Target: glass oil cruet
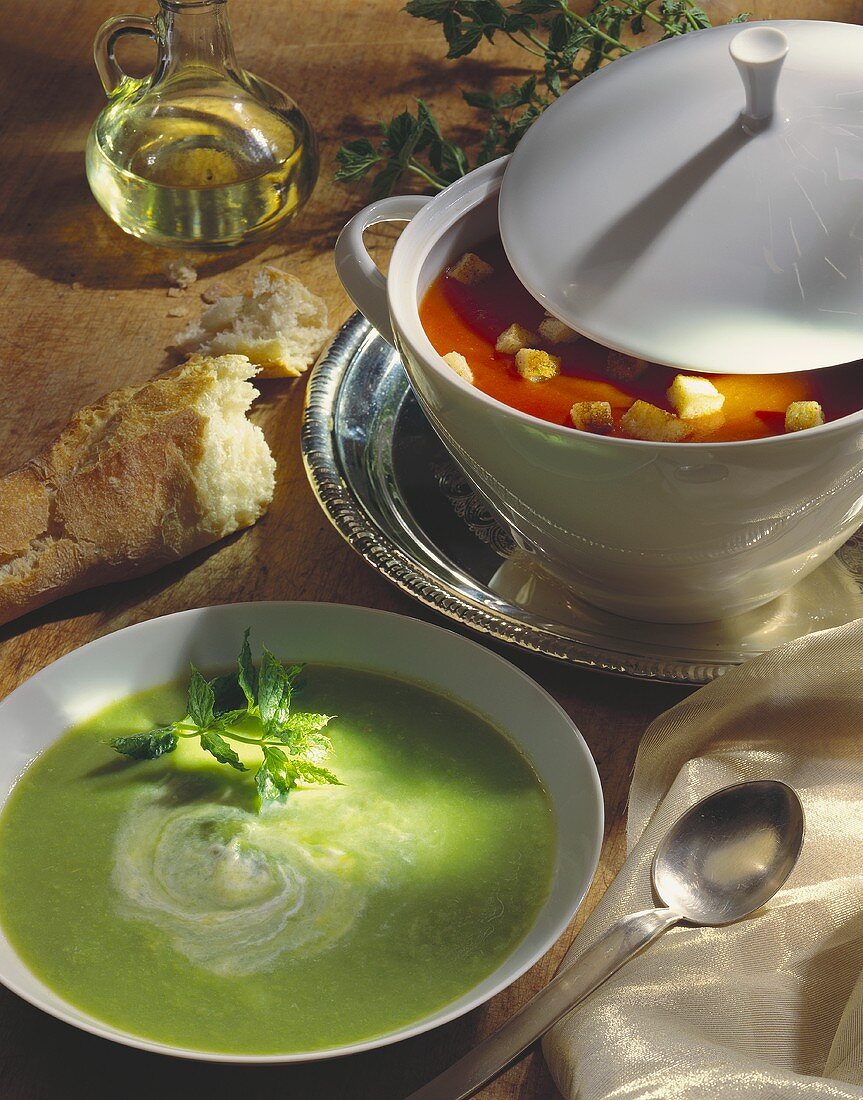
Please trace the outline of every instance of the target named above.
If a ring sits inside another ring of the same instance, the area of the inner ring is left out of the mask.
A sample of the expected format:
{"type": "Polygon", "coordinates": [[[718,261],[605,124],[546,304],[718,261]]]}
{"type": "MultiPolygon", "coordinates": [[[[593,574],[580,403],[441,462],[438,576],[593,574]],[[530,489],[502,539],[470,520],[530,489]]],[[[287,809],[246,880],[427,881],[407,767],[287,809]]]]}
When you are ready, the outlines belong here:
{"type": "Polygon", "coordinates": [[[109,101],[92,126],[85,151],[88,182],[99,204],[123,230],[150,243],[181,248],[225,248],[264,238],[297,213],[311,194],[318,172],[315,136],[307,119],[292,99],[275,87],[238,67],[227,16],[227,0],[159,0],[161,10],[154,19],[138,16],[117,16],[105,22],[96,35],[93,56],[109,101]],[[116,42],[124,35],[146,35],[155,41],[159,55],[153,72],[141,80],[125,74],[115,57],[116,42]]]}

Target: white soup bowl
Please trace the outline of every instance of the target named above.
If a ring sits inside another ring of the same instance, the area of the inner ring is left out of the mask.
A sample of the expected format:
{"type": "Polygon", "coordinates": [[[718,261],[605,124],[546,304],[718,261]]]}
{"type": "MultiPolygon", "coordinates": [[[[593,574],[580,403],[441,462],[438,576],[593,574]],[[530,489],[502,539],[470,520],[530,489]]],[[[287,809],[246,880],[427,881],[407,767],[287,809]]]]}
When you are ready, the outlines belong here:
{"type": "Polygon", "coordinates": [[[466,1013],[499,992],[532,966],[563,933],[585,896],[597,865],[603,832],[603,798],[596,766],[582,737],[560,706],[529,677],[489,650],[441,628],[409,618],[363,608],[312,603],[263,602],[238,604],[186,611],[128,627],[78,649],[39,672],[0,703],[4,751],[0,760],[0,809],[26,767],[76,723],[124,697],[175,679],[188,679],[189,661],[204,669],[234,666],[243,631],[250,626],[254,638],[280,656],[368,670],[427,685],[486,717],[514,743],[531,762],[550,799],[556,823],[556,852],[550,890],[526,936],[491,974],[454,1001],[418,1021],[369,1040],[321,1050],[261,1055],[226,1054],[152,1041],[95,1018],[58,995],[29,969],[0,929],[0,982],[32,1004],[78,1028],[129,1046],[192,1059],[240,1063],[285,1063],[315,1060],[367,1050],[419,1034],[466,1013]]]}
{"type": "Polygon", "coordinates": [[[505,405],[458,377],[435,351],[420,322],[419,307],[431,283],[456,257],[498,232],[498,193],[507,161],[500,160],[477,169],[436,196],[394,196],[368,205],[347,224],[336,246],[337,269],[348,294],[382,336],[398,348],[417,399],[443,443],[512,532],[519,545],[585,599],[611,612],[653,622],[693,622],[713,620],[749,610],[778,596],[824,561],[858,527],[863,506],[863,411],[806,431],[762,439],[719,443],[657,443],[593,435],[541,420],[505,405]],[[386,279],[376,267],[363,244],[363,231],[382,221],[409,221],[394,249],[386,279]]]}

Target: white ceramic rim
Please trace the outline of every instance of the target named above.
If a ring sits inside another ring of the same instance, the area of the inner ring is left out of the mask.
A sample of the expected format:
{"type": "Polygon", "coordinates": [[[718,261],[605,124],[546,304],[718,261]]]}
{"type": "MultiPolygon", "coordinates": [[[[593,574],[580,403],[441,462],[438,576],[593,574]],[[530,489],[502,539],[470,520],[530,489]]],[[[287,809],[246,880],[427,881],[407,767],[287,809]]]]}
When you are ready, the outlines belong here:
{"type": "MultiPolygon", "coordinates": [[[[499,190],[509,157],[502,157],[473,171],[452,184],[426,204],[412,219],[399,238],[393,251],[386,280],[388,304],[397,334],[419,361],[474,400],[526,425],[538,427],[560,438],[571,438],[574,429],[535,417],[502,402],[456,375],[432,345],[420,321],[418,307],[418,275],[428,253],[428,246],[419,255],[412,249],[411,240],[414,235],[424,232],[429,235],[430,245],[499,190]]],[[[709,451],[719,448],[727,455],[729,448],[746,448],[768,446],[793,446],[795,438],[822,436],[863,420],[862,410],[801,432],[745,440],[708,442],[657,442],[591,434],[590,439],[599,446],[670,450],[673,454],[686,447],[687,453],[709,451]]]]}
{"type": "MultiPolygon", "coordinates": [[[[585,775],[590,777],[588,793],[595,803],[596,812],[587,861],[589,870],[572,910],[558,919],[525,963],[508,972],[492,987],[454,1010],[437,1012],[416,1023],[372,1039],[321,1050],[287,1054],[245,1055],[180,1047],[151,1040],[112,1027],[66,1001],[33,973],[11,944],[0,924],[0,938],[38,986],[45,988],[70,1011],[44,1000],[41,995],[0,973],[0,983],[29,1004],[78,1029],[125,1046],[147,1051],[196,1061],[236,1064],[282,1064],[314,1062],[380,1048],[430,1031],[464,1015],[495,997],[534,965],[558,940],[582,905],[596,871],[604,834],[604,798],[597,768],[589,748],[577,726],[551,695],[528,675],[489,648],[442,627],[412,617],[354,605],[304,601],[251,601],[208,606],[185,610],[127,626],[76,648],[38,671],[0,702],[0,715],[5,704],[38,687],[46,676],[81,659],[82,653],[91,656],[111,646],[116,635],[140,634],[155,631],[165,622],[193,618],[207,612],[234,610],[238,613],[263,606],[287,614],[297,608],[319,607],[333,613],[368,618],[384,625],[395,620],[419,635],[448,636],[448,644],[463,648],[467,662],[472,655],[506,668],[510,677],[535,694],[552,715],[566,723],[573,736],[573,746],[585,763],[585,775]]],[[[556,863],[560,855],[560,836],[558,832],[556,863]]],[[[7,797],[0,796],[0,813],[5,805],[7,797]]],[[[479,714],[476,707],[451,696],[479,714]]],[[[527,750],[516,741],[521,752],[530,760],[527,750]]],[[[515,741],[512,730],[504,731],[515,741]]],[[[433,681],[427,681],[425,686],[434,687],[433,681]]],[[[529,929],[513,953],[529,934],[529,929]]],[[[30,756],[27,767],[37,756],[30,756]]],[[[361,662],[352,667],[364,668],[361,662]]]]}

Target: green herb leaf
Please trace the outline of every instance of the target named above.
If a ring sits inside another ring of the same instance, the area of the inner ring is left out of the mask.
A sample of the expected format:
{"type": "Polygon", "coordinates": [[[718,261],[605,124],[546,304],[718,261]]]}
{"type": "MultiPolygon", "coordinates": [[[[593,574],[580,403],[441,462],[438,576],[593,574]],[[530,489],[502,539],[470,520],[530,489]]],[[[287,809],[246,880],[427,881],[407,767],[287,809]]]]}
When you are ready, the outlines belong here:
{"type": "Polygon", "coordinates": [[[240,771],[249,770],[230,742],[240,742],[260,748],[264,760],[255,773],[255,781],[262,803],[284,796],[296,786],[298,778],[314,783],[338,783],[337,778],[321,764],[332,750],[332,742],[322,731],[331,719],[323,714],[290,712],[293,694],[300,686],[297,681],[302,671],[302,665],[285,666],[264,646],[260,672],[252,663],[248,629],[244,634],[236,675],[217,676],[208,682],[193,665],[189,685],[186,715],[177,722],[142,733],[116,738],[110,742],[116,751],[136,759],[152,759],[174,750],[180,738],[199,738],[202,749],[221,763],[240,771]]]}
{"type": "Polygon", "coordinates": [[[452,0],[408,0],[405,9],[410,15],[435,21],[442,21],[450,12],[453,6],[452,0]]]}
{"type": "Polygon", "coordinates": [[[124,736],[112,739],[110,743],[117,752],[135,759],[153,759],[173,751],[176,747],[178,739],[171,726],[167,727],[158,727],[148,732],[124,736]]]}
{"type": "Polygon", "coordinates": [[[474,107],[481,110],[490,110],[494,109],[496,102],[495,98],[488,92],[473,92],[462,90],[462,96],[465,102],[474,107]]]}
{"type": "MultiPolygon", "coordinates": [[[[480,140],[475,162],[482,165],[514,149],[533,121],[568,88],[616,58],[633,51],[629,36],[640,36],[649,24],[667,38],[708,27],[711,21],[695,0],[595,0],[589,11],[566,0],[520,0],[508,3],[497,0],[407,0],[405,10],[411,16],[439,24],[447,45],[447,59],[457,59],[475,51],[483,42],[493,42],[500,33],[522,48],[531,58],[536,72],[497,98],[488,90],[462,92],[468,104],[491,117],[480,140]]],[[[463,147],[445,136],[427,105],[419,100],[416,119],[408,111],[381,126],[384,139],[378,148],[365,138],[347,144],[338,151],[336,179],[349,184],[370,177],[373,198],[381,198],[402,187],[406,178],[418,175],[428,187],[439,191],[471,170],[470,158],[463,147]]],[[[732,22],[744,22],[749,15],[739,15],[732,22]]]]}
{"type": "Polygon", "coordinates": [[[283,751],[276,747],[264,746],[264,759],[255,776],[255,783],[262,802],[271,801],[289,793],[296,783],[295,774],[289,766],[287,757],[283,751]]]}
{"type": "Polygon", "coordinates": [[[218,762],[229,765],[239,771],[245,771],[246,767],[235,752],[224,738],[214,731],[206,731],[201,734],[201,746],[215,757],[218,762]]]}
{"type": "Polygon", "coordinates": [[[291,702],[293,681],[301,671],[301,666],[292,666],[286,669],[268,649],[264,646],[258,686],[258,701],[259,711],[264,730],[267,735],[275,734],[288,720],[291,702]]]}
{"type": "Polygon", "coordinates": [[[336,155],[336,159],[340,166],[334,175],[337,181],[351,181],[363,178],[377,164],[381,161],[381,154],[377,152],[371,142],[366,137],[347,143],[339,149],[336,155]]]}
{"type": "Polygon", "coordinates": [[[327,769],[304,760],[293,761],[293,765],[300,779],[307,783],[338,785],[343,785],[339,779],[330,771],[327,769]]]}
{"type": "MultiPolygon", "coordinates": [[[[329,715],[312,713],[294,713],[289,716],[278,732],[279,739],[290,746],[292,751],[301,751],[307,747],[320,747],[322,742],[316,735],[327,726],[331,719],[329,715]]],[[[324,739],[326,743],[330,739],[324,739]]]]}
{"type": "Polygon", "coordinates": [[[229,713],[238,715],[245,714],[247,709],[245,696],[239,684],[237,674],[229,674],[218,676],[209,681],[214,697],[213,711],[215,716],[226,720],[229,713]]]}
{"type": "Polygon", "coordinates": [[[220,727],[225,728],[232,726],[249,716],[249,712],[246,706],[237,709],[226,711],[221,714],[217,715],[217,722],[220,727]]]}
{"type": "Polygon", "coordinates": [[[376,174],[372,182],[371,193],[372,198],[376,200],[392,194],[405,172],[405,168],[397,162],[389,164],[376,174]]]}
{"type": "Polygon", "coordinates": [[[252,662],[249,640],[250,629],[247,629],[244,633],[242,645],[238,658],[238,683],[245,696],[249,710],[252,711],[257,705],[258,683],[258,674],[252,662]]]}
{"type": "Polygon", "coordinates": [[[212,724],[214,717],[215,694],[214,690],[208,682],[196,668],[192,665],[192,673],[188,690],[187,712],[193,723],[204,730],[212,724]]]}

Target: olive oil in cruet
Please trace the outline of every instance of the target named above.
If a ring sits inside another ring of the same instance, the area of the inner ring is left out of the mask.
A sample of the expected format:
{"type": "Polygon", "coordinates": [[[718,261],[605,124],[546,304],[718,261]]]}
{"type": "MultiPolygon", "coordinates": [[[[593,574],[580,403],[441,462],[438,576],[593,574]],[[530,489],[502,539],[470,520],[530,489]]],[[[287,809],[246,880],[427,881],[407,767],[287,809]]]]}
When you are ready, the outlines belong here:
{"type": "Polygon", "coordinates": [[[186,248],[225,248],[266,237],[300,210],[314,188],[318,167],[314,135],[309,122],[293,100],[274,86],[242,70],[236,62],[227,15],[227,0],[160,0],[160,11],[155,19],[125,15],[108,20],[97,34],[93,55],[110,101],[95,121],[86,144],[87,179],[99,204],[124,231],[151,243],[186,248]],[[116,41],[124,34],[145,35],[155,40],[159,57],[154,71],[143,79],[135,79],[122,72],[115,58],[116,41]]]}

